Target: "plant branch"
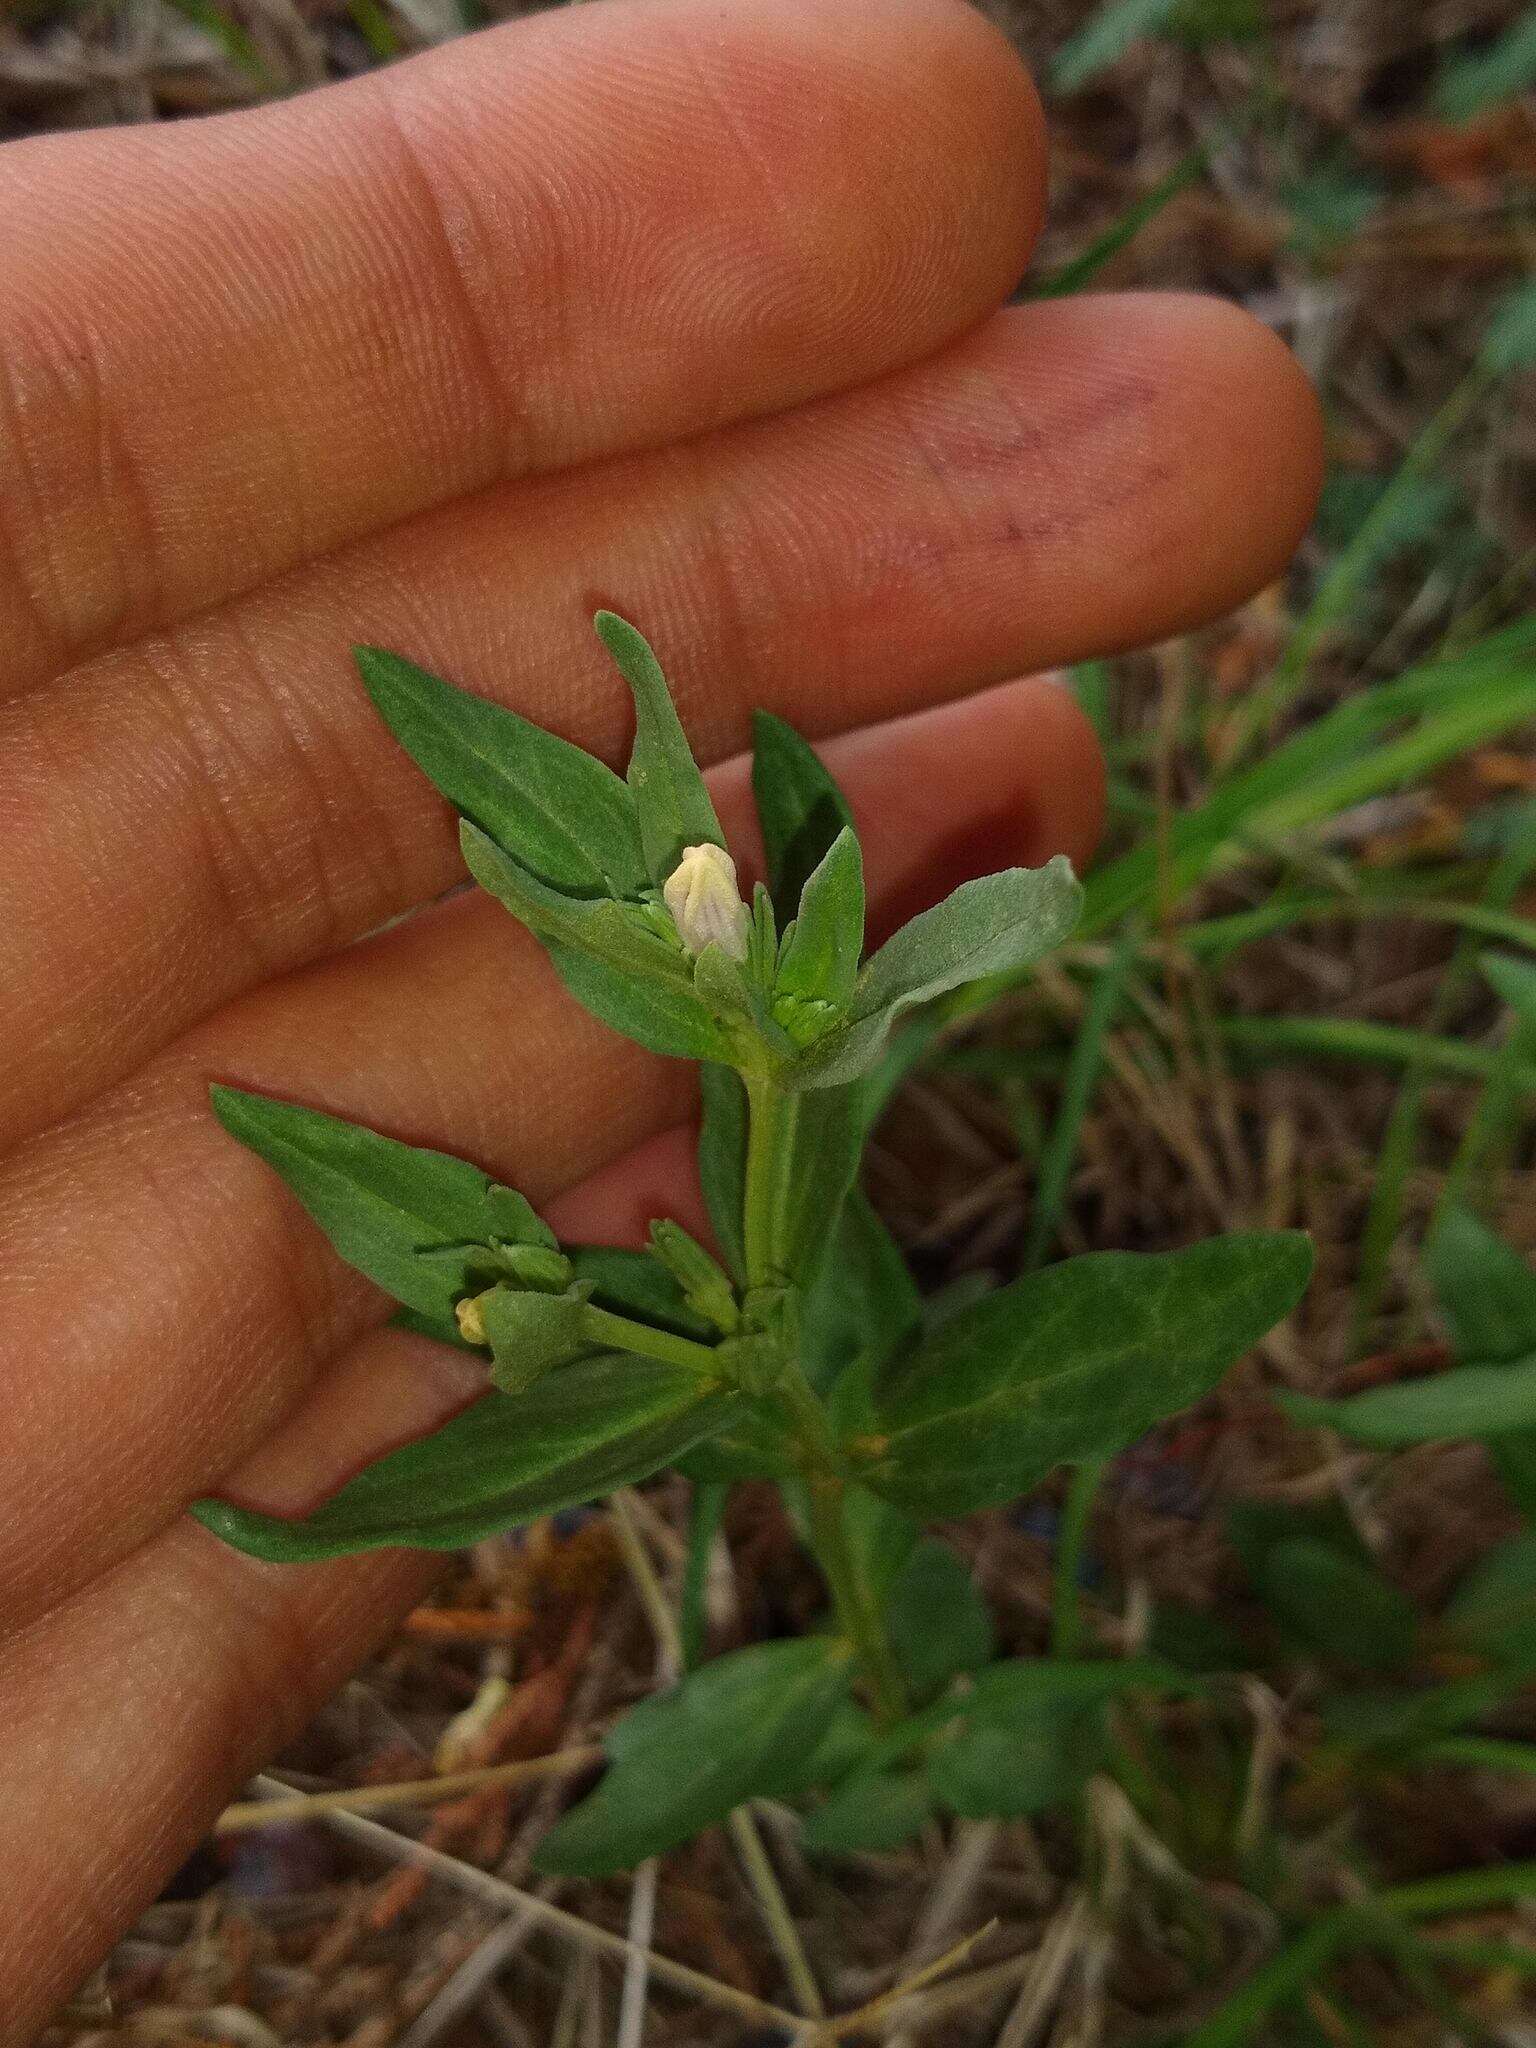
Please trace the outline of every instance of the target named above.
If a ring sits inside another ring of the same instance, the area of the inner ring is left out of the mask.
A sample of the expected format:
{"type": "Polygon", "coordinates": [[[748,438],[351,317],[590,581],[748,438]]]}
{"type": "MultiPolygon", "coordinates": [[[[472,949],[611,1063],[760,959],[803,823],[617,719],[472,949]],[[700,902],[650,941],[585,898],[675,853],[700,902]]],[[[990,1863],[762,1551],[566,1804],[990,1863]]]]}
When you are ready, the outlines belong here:
{"type": "Polygon", "coordinates": [[[589,1304],[583,1312],[582,1329],[592,1341],[610,1348],[655,1358],[713,1378],[720,1377],[720,1364],[713,1347],[589,1304]]]}

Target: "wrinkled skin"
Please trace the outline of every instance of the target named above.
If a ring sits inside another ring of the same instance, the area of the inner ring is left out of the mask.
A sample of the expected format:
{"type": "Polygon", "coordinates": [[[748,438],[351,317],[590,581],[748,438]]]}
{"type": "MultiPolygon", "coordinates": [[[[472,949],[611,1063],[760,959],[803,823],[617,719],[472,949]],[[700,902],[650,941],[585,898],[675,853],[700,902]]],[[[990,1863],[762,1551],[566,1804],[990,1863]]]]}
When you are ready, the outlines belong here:
{"type": "MultiPolygon", "coordinates": [[[[476,1158],[578,1234],[630,1237],[651,1207],[687,1210],[688,1071],[647,1057],[574,1011],[527,937],[488,899],[435,900],[461,875],[450,817],[373,717],[347,659],[353,639],[395,648],[621,761],[627,694],[589,629],[600,602],[639,622],[660,651],[703,759],[728,760],[759,703],[827,741],[854,803],[887,922],[972,871],[1093,848],[1103,780],[1089,730],[1064,689],[1034,671],[1193,627],[1274,578],[1310,516],[1320,459],[1314,402],[1284,347],[1234,308],[1177,296],[1099,296],[1006,309],[1040,222],[1045,166],[1038,102],[1004,41],[957,0],[609,0],[500,29],[303,99],[209,121],[23,141],[0,151],[0,1126],[0,1498],[0,2041],[26,2042],[180,1861],[238,1782],[292,1734],[430,1583],[435,1563],[398,1552],[306,1568],[267,1567],[223,1548],[181,1512],[210,1487],[280,1512],[305,1508],[363,1460],[427,1427],[474,1391],[472,1366],[382,1326],[386,1303],[339,1264],[272,1175],[219,1131],[205,1105],[211,1076],[297,1099],[476,1158]]],[[[745,867],[753,856],[740,763],[716,780],[745,867]]]]}

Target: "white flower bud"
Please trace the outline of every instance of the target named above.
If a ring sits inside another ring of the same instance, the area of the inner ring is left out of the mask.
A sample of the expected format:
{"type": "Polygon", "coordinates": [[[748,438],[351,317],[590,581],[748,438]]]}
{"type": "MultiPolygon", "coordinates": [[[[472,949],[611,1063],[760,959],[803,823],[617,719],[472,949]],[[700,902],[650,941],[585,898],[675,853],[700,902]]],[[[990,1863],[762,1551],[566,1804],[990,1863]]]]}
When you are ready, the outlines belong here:
{"type": "Polygon", "coordinates": [[[728,957],[738,961],[746,958],[752,917],[739,892],[734,861],[722,847],[706,843],[685,848],[681,862],[663,887],[663,897],[686,950],[696,956],[714,942],[728,957]]]}

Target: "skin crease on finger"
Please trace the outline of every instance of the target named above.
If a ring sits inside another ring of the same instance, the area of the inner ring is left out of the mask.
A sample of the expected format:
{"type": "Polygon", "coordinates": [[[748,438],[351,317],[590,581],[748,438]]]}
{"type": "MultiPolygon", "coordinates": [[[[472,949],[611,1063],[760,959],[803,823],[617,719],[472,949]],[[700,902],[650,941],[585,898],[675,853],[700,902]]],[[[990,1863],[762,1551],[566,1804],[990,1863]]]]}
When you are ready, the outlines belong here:
{"type": "Polygon", "coordinates": [[[855,384],[925,355],[1004,302],[1022,272],[1044,203],[1043,124],[1030,80],[1001,36],[961,0],[865,0],[849,10],[798,0],[615,0],[510,24],[321,92],[220,119],[13,142],[0,157],[0,477],[0,627],[9,689],[211,604],[406,516],[494,482],[668,441],[855,384]]]}
{"type": "MultiPolygon", "coordinates": [[[[134,1080],[10,1161],[0,1177],[0,1349],[30,1347],[0,1450],[0,1485],[10,1505],[0,1537],[0,1599],[12,1625],[122,1555],[268,1433],[326,1359],[386,1312],[382,1297],[339,1263],[273,1176],[211,1121],[204,1092],[210,1076],[311,1102],[401,1136],[472,1157],[540,1202],[688,1110],[693,1076],[686,1064],[653,1060],[574,1009],[524,932],[478,892],[427,911],[358,948],[244,999],[134,1080]],[[50,1314],[64,1270],[74,1273],[70,1318],[50,1314]],[[81,1427],[81,1418],[108,1413],[110,1428],[81,1427]],[[109,1490],[115,1507],[107,1519],[93,1505],[109,1490]],[[95,1254],[83,1267],[72,1249],[84,1240],[95,1254]]],[[[830,748],[860,817],[876,900],[944,890],[964,874],[1066,850],[1081,862],[1094,842],[1102,784],[1096,749],[1080,710],[1058,685],[1037,679],[844,739],[830,748]]],[[[715,773],[727,822],[746,812],[746,776],[740,764],[715,773]]]]}
{"type": "Polygon", "coordinates": [[[595,602],[613,602],[657,637],[701,756],[715,759],[744,743],[747,711],[760,702],[816,732],[956,694],[991,679],[1175,632],[1229,607],[1279,569],[1309,516],[1318,471],[1316,409],[1290,356],[1264,328],[1212,301],[1153,295],[1013,309],[930,362],[862,391],[668,452],[494,493],[427,516],[155,643],[114,656],[0,711],[0,801],[16,826],[0,856],[0,914],[18,971],[0,989],[0,1039],[17,1049],[0,1081],[0,1140],[14,1141],[123,1075],[202,1014],[264,978],[342,944],[449,885],[460,866],[445,808],[382,729],[349,667],[347,641],[364,637],[495,694],[613,760],[628,729],[624,693],[589,631],[595,602]]]}

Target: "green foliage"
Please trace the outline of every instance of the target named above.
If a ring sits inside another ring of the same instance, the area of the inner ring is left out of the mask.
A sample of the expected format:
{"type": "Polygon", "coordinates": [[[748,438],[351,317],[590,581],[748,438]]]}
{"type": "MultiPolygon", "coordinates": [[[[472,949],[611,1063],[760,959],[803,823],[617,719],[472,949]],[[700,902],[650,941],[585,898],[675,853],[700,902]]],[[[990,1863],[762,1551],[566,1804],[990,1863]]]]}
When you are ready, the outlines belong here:
{"type": "Polygon", "coordinates": [[[1451,120],[1464,121],[1506,101],[1513,100],[1536,83],[1536,11],[1522,10],[1508,29],[1488,46],[1460,51],[1446,62],[1433,90],[1434,111],[1451,120]]]}
{"type": "Polygon", "coordinates": [[[553,889],[581,897],[636,897],[647,879],[635,802],[622,780],[588,753],[490,701],[455,688],[400,657],[375,648],[358,647],[355,656],[370,698],[400,743],[454,806],[511,860],[553,889]]]}
{"type": "Polygon", "coordinates": [[[608,611],[598,611],[593,624],[634,694],[637,725],[627,779],[634,801],[644,855],[652,879],[659,887],[675,870],[686,846],[704,843],[724,846],[724,837],[715,809],[687,742],[662,673],[650,646],[632,625],[608,611]]]}
{"type": "Polygon", "coordinates": [[[847,1654],[827,1639],[809,1638],[761,1645],[721,1657],[628,1713],[604,1740],[610,1767],[596,1790],[545,1837],[534,1860],[545,1873],[596,1876],[636,1864],[715,1824],[750,1796],[775,1790],[781,1777],[820,1737],[827,1718],[848,1690],[847,1654]]]}
{"type": "Polygon", "coordinates": [[[741,1398],[706,1386],[695,1373],[656,1360],[604,1354],[551,1372],[519,1396],[491,1392],[438,1430],[367,1467],[326,1504],[307,1517],[287,1521],[212,1499],[194,1503],[193,1512],[212,1532],[253,1555],[275,1561],[308,1561],[400,1544],[435,1550],[458,1548],[646,1477],[738,1419],[741,1398]]]}
{"type": "Polygon", "coordinates": [[[1442,1216],[1427,1249],[1427,1270],[1458,1355],[1472,1364],[1507,1364],[1536,1354],[1536,1272],[1467,1209],[1454,1206],[1442,1216]]]}
{"type": "Polygon", "coordinates": [[[1400,1669],[1413,1657],[1417,1625],[1412,1603],[1404,1593],[1369,1564],[1317,1536],[1293,1535],[1266,1547],[1257,1573],[1257,1587],[1274,1617],[1301,1645],[1333,1661],[1376,1670],[1400,1669]]]}
{"type": "Polygon", "coordinates": [[[1040,869],[1009,869],[962,884],[944,901],[914,918],[879,949],[857,978],[847,1023],[818,1042],[792,1073],[795,1083],[815,1089],[857,1078],[875,1065],[898,1018],[906,1011],[963,984],[986,976],[1019,972],[1070,935],[1080,915],[1082,893],[1067,859],[1059,856],[1040,869]]]}
{"type": "MultiPolygon", "coordinates": [[[[395,1296],[412,1328],[478,1352],[488,1391],[434,1434],[379,1459],[308,1516],[287,1519],[208,1499],[193,1511],[223,1539],[271,1561],[299,1562],[382,1546],[457,1547],[676,1466],[697,1485],[680,1620],[688,1675],[609,1731],[607,1774],[546,1840],[538,1860],[551,1873],[600,1874],[663,1852],[758,1796],[811,1801],[806,1846],[823,1852],[904,1841],[932,1817],[1030,1814],[1072,1798],[1105,1755],[1105,1705],[1118,1691],[1188,1683],[1158,1661],[1076,1662],[1074,1630],[1058,1628],[1051,1661],[997,1664],[990,1611],[957,1551],[921,1530],[921,1519],[1008,1501],[1066,1459],[1092,1475],[1108,1453],[1193,1399],[1296,1302],[1311,1263],[1304,1238],[1256,1233],[1156,1256],[1105,1254],[1049,1268],[990,1293],[974,1280],[924,1305],[896,1243],[856,1183],[862,1147],[891,1090],[938,1029],[934,1000],[989,977],[1016,975],[1074,930],[1083,895],[1066,860],[974,879],[897,932],[866,963],[863,860],[845,801],[810,747],[778,720],[758,718],[753,778],[770,878],[746,905],[655,655],[634,628],[604,612],[595,624],[635,695],[636,727],[627,780],[520,717],[375,649],[358,653],[363,676],[390,728],[457,807],[469,872],[542,943],[569,990],[598,1017],[656,1052],[703,1062],[699,1174],[721,1258],[670,1218],[655,1220],[647,1252],[559,1244],[522,1197],[466,1164],[298,1107],[223,1088],[213,1099],[227,1127],[275,1167],[342,1255],[395,1296]],[[705,1569],[731,1482],[772,1478],[822,1567],[831,1599],[824,1631],[703,1662],[705,1569]]],[[[1054,1227],[1113,1002],[1140,948],[1129,934],[1111,958],[1045,1160],[1031,1259],[1054,1227]]]]}
{"type": "Polygon", "coordinates": [[[1536,1431],[1536,1356],[1506,1366],[1461,1368],[1418,1380],[1377,1388],[1341,1401],[1285,1393],[1276,1398],[1294,1421],[1333,1428],[1350,1439],[1375,1449],[1391,1449],[1444,1440],[1501,1436],[1513,1432],[1536,1431]]]}
{"type": "Polygon", "coordinates": [[[444,1337],[456,1337],[455,1303],[498,1276],[498,1242],[555,1248],[557,1242],[520,1196],[460,1159],[394,1141],[324,1113],[226,1087],[211,1089],[212,1106],[224,1127],[276,1170],[343,1257],[444,1337]]]}
{"type": "Polygon", "coordinates": [[[852,829],[845,826],[804,885],[797,914],[784,933],[779,961],[775,1013],[793,1039],[799,1036],[796,1017],[804,1004],[846,1005],[852,998],[863,948],[865,903],[862,856],[852,829]]]}
{"type": "Polygon", "coordinates": [[[1057,1465],[1117,1448],[1212,1389],[1224,1371],[1297,1303],[1311,1271],[1310,1243],[1294,1232],[1228,1235],[1171,1255],[1094,1254],[1028,1275],[958,1314],[905,1354],[879,1400],[878,1443],[865,1451],[864,1482],[918,1515],[945,1517],[1003,1503],[1036,1484],[1057,1465]]]}
{"type": "Polygon", "coordinates": [[[787,924],[798,912],[804,886],[842,832],[851,829],[854,822],[845,797],[812,748],[790,726],[760,710],[754,718],[753,791],[764,843],[772,899],[781,921],[787,924]]]}
{"type": "Polygon", "coordinates": [[[1058,51],[1049,69],[1049,83],[1055,93],[1066,95],[1077,91],[1121,57],[1137,41],[1162,27],[1174,12],[1180,0],[1106,0],[1058,51]]]}
{"type": "Polygon", "coordinates": [[[927,1537],[914,1546],[890,1587],[886,1608],[887,1626],[894,1652],[914,1699],[925,1701],[963,1673],[975,1672],[994,1656],[994,1630],[989,1610],[964,1562],[948,1544],[927,1537]]]}

